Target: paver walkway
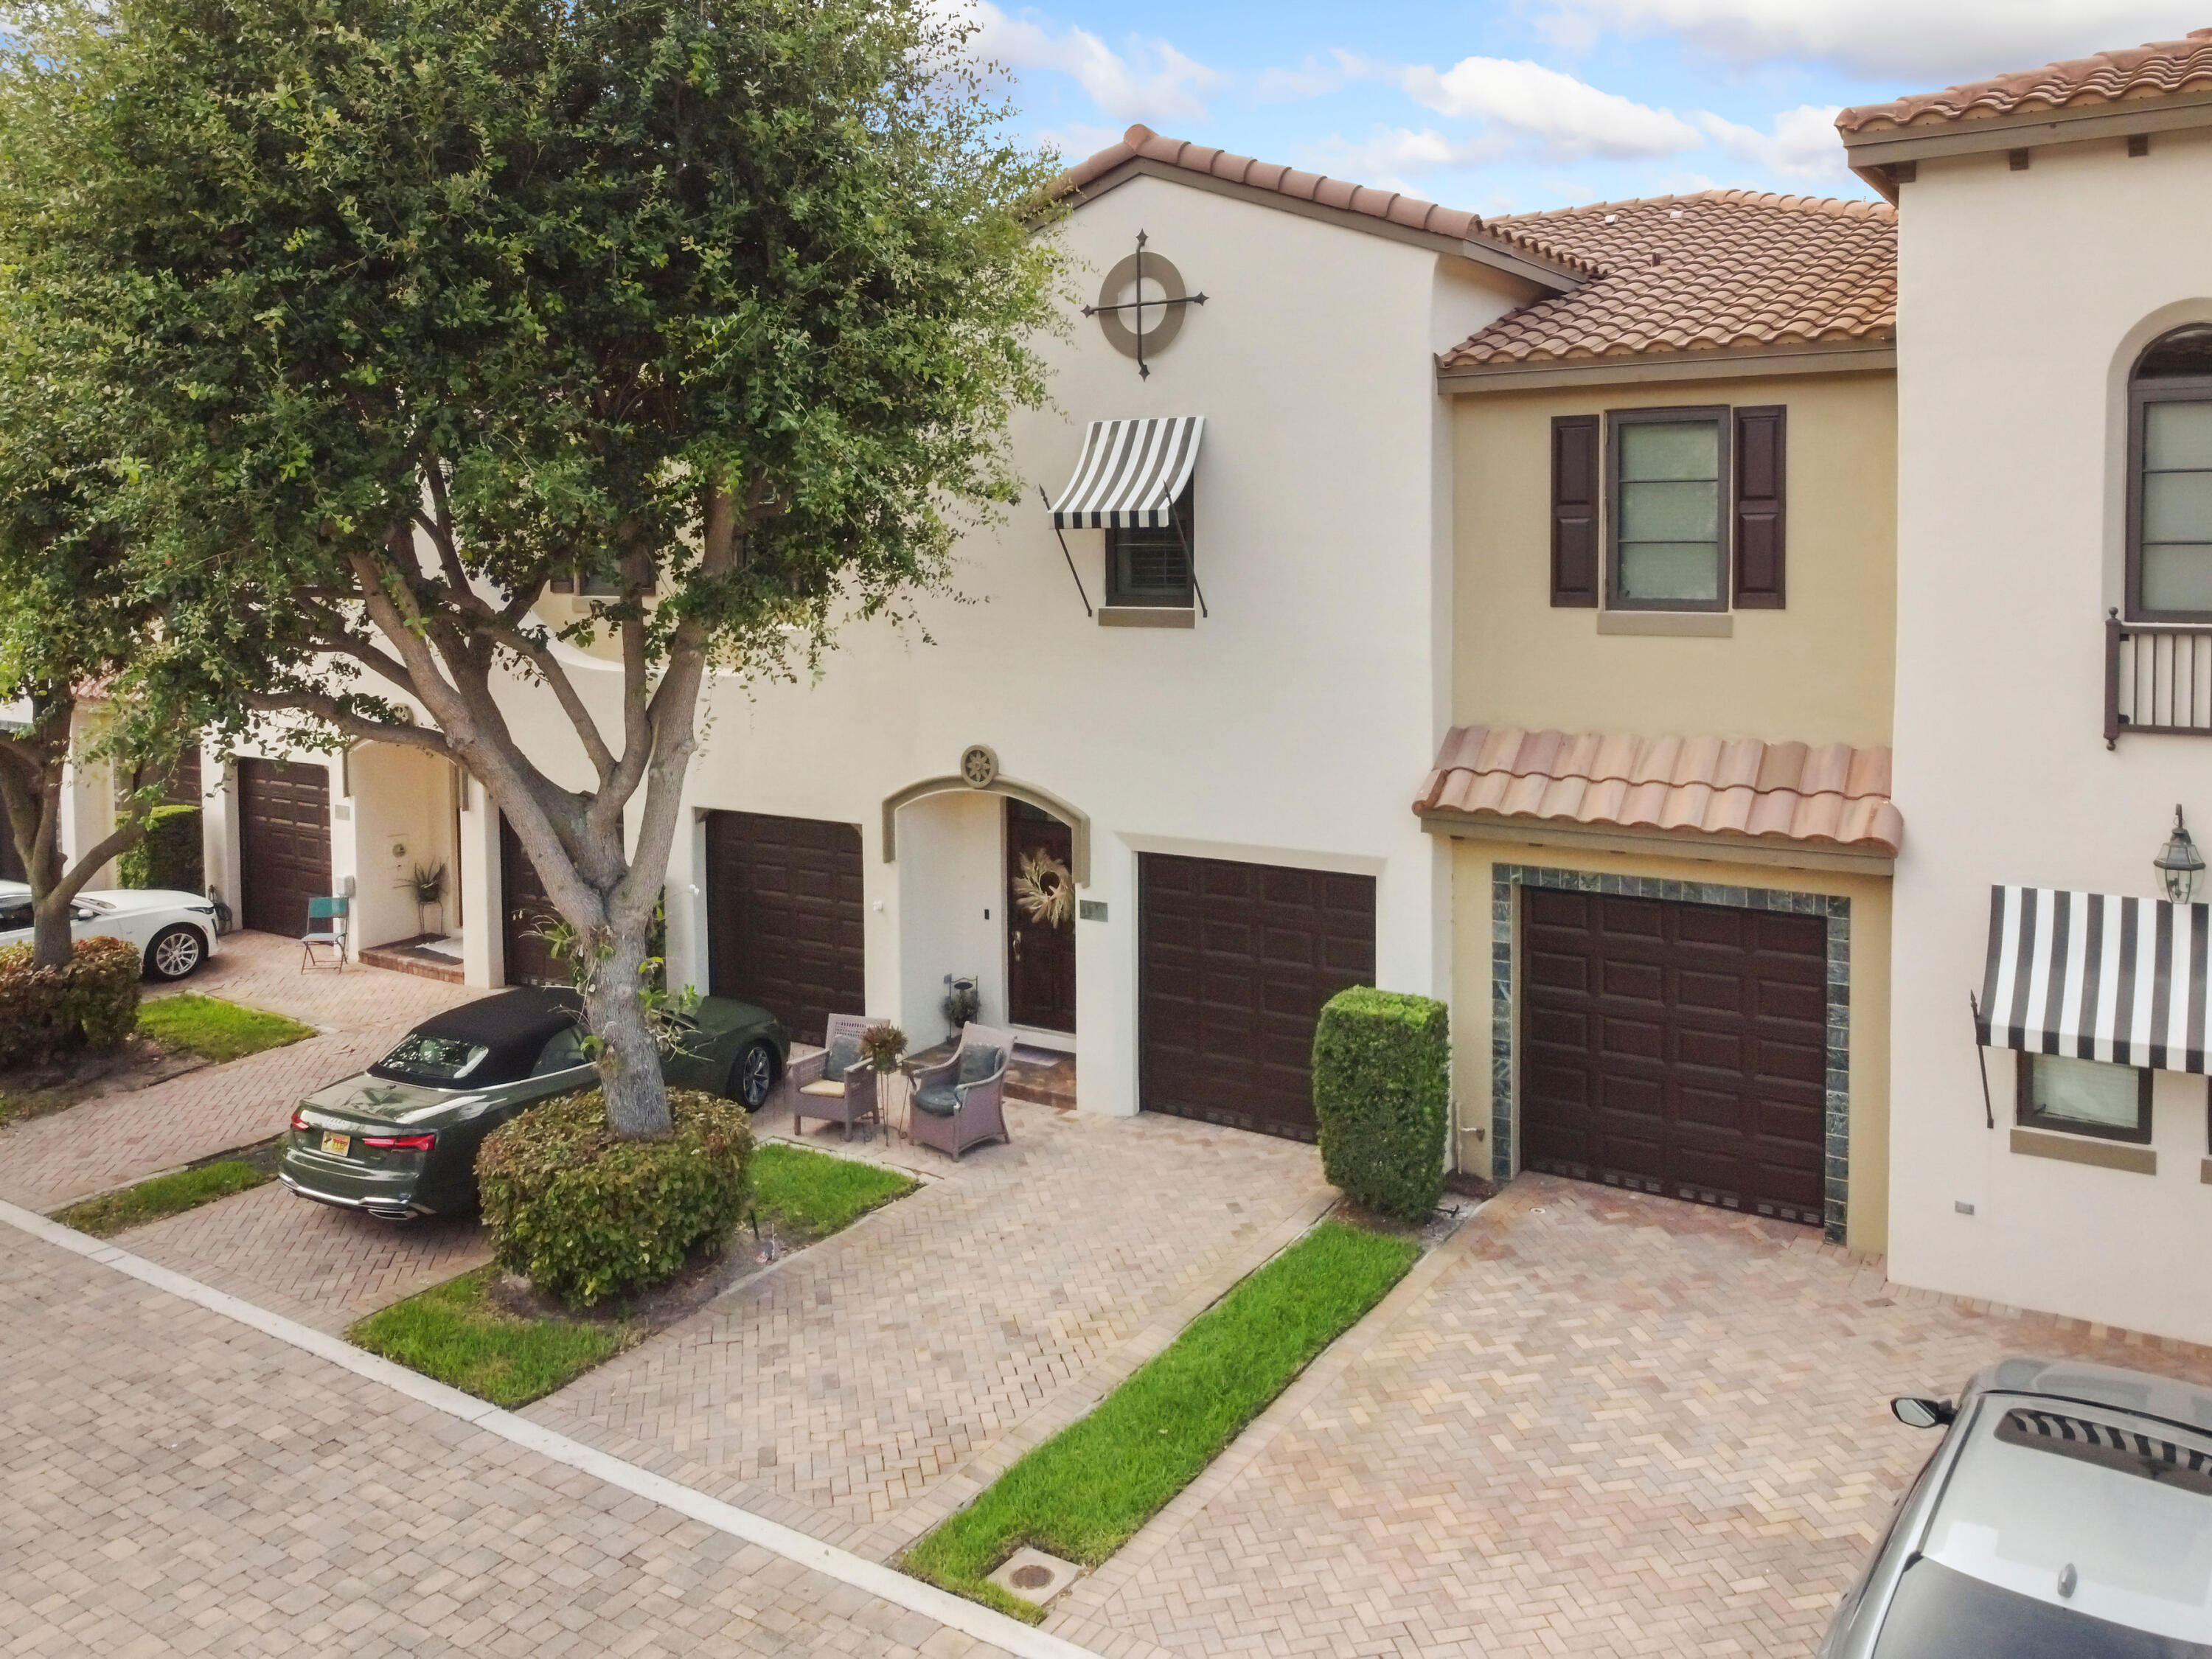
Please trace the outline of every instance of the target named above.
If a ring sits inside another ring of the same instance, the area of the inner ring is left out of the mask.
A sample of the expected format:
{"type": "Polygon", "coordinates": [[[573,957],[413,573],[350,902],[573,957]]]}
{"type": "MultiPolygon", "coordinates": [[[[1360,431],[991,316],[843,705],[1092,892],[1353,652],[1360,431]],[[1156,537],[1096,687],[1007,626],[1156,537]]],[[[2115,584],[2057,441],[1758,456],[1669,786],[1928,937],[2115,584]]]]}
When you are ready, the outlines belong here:
{"type": "Polygon", "coordinates": [[[491,1255],[483,1231],[474,1217],[438,1218],[395,1224],[301,1199],[276,1182],[131,1231],[117,1243],[132,1252],[315,1328],[337,1333],[369,1313],[484,1263],[491,1255]]]}
{"type": "Polygon", "coordinates": [[[2212,1351],[2120,1336],[2075,1322],[1984,1309],[1886,1284],[1879,1265],[1851,1258],[1811,1231],[1591,1185],[1524,1176],[1443,1247],[1453,1259],[1347,1340],[1364,1350],[1333,1372],[1328,1357],[1265,1414],[1234,1449],[1097,1574],[1061,1597],[1047,1627],[1092,1644],[1108,1628],[1183,1656],[1238,1651],[1443,1657],[1521,1654],[1809,1655],[1903,1486],[1936,1443],[1892,1420],[1886,1402],[1897,1392],[1952,1393],[1979,1365],[2014,1352],[2086,1358],[2212,1382],[2212,1351]]]}
{"type": "Polygon", "coordinates": [[[52,1658],[191,1656],[615,1656],[626,1659],[848,1655],[872,1659],[1000,1659],[999,1650],[600,1481],[246,1327],[10,1229],[0,1228],[0,1653],[52,1658]]]}
{"type": "Polygon", "coordinates": [[[1174,1118],[1107,1119],[1015,1103],[1007,1109],[1013,1144],[972,1150],[957,1166],[925,1151],[899,1154],[942,1178],[769,1273],[526,1411],[527,1416],[662,1474],[878,1559],[886,1558],[975,1488],[962,1465],[1009,1461],[1009,1433],[1023,1443],[1066,1419],[1290,1237],[1330,1198],[1313,1147],[1174,1118]]]}
{"type": "Polygon", "coordinates": [[[283,1013],[319,1027],[319,1036],[292,1045],[185,1074],[149,1088],[0,1128],[0,1198],[41,1211],[281,1133],[299,1097],[360,1069],[386,1051],[399,1035],[430,1014],[485,993],[374,969],[300,974],[297,944],[255,933],[226,938],[224,957],[179,986],[283,1013]]]}

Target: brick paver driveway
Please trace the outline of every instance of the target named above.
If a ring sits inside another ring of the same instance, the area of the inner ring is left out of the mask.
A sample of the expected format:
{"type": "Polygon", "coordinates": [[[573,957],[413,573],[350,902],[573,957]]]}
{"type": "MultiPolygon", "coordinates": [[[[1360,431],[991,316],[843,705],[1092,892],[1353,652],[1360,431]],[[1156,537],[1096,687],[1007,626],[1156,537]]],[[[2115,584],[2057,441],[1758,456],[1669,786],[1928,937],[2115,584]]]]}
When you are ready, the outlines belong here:
{"type": "Polygon", "coordinates": [[[1007,1108],[1013,1144],[972,1150],[959,1164],[905,1147],[896,1156],[937,1177],[921,1190],[732,1291],[678,1325],[526,1411],[530,1418],[698,1489],[880,1560],[911,1540],[1029,1444],[1071,1419],[1268,1254],[1287,1243],[1331,1200],[1313,1147],[1170,1117],[1108,1119],[1016,1103],[1007,1108]]]}
{"type": "Polygon", "coordinates": [[[317,1027],[319,1035],[293,1045],[193,1072],[131,1094],[93,1102],[0,1129],[0,1198],[41,1211],[279,1133],[299,1096],[365,1066],[422,1018],[484,992],[368,967],[300,974],[297,943],[248,932],[224,939],[223,953],[209,969],[174,988],[199,991],[286,1014],[317,1027]]]}
{"type": "Polygon", "coordinates": [[[998,1650],[613,1487],[227,1319],[7,1228],[0,1228],[0,1654],[135,1659],[158,1655],[557,1656],[857,1656],[860,1659],[992,1659],[998,1650]]]}
{"type": "Polygon", "coordinates": [[[1062,1597],[1048,1627],[1092,1643],[1110,1629],[1187,1656],[1230,1651],[1443,1656],[1528,1653],[1807,1655],[1903,1485],[1935,1443],[1888,1418],[1890,1394],[1955,1389],[1974,1368],[2010,1352],[2083,1357],[2212,1382],[2212,1353],[1904,1291],[1805,1230],[1594,1186],[1525,1176],[1462,1229],[1432,1275],[1346,1340],[1358,1356],[1334,1370],[1326,1358],[1218,1464],[1106,1566],[1062,1597]]]}

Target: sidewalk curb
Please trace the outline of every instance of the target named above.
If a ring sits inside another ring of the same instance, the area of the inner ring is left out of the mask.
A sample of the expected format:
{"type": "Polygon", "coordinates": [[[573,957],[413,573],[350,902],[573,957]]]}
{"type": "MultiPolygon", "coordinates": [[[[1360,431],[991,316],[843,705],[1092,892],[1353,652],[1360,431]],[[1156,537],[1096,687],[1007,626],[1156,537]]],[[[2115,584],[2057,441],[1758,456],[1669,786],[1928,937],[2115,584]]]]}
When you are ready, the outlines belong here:
{"type": "Polygon", "coordinates": [[[1,1200],[0,1224],[138,1280],[315,1356],[454,1418],[794,1562],[862,1592],[920,1614],[1022,1659],[1100,1659],[1091,1650],[1011,1618],[621,1460],[313,1329],[1,1200]]]}

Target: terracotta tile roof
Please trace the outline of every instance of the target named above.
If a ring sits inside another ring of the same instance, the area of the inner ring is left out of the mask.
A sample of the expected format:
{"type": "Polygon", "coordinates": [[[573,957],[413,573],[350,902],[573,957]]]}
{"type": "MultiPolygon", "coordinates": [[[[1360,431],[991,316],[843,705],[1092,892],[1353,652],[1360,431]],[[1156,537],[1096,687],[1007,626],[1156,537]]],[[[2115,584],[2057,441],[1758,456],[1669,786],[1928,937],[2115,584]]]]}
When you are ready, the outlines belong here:
{"type": "Polygon", "coordinates": [[[1398,192],[1386,191],[1164,137],[1140,123],[1128,127],[1121,142],[1101,150],[1063,173],[1051,189],[1054,198],[1073,193],[1131,161],[1140,158],[1284,196],[1368,216],[1413,230],[1431,232],[1460,240],[1485,241],[1583,276],[1595,274],[1595,266],[1575,255],[1551,246],[1525,230],[1502,230],[1472,212],[1446,208],[1398,192]]]}
{"type": "Polygon", "coordinates": [[[1413,806],[1423,817],[1544,822],[1828,846],[1894,856],[1902,842],[1903,819],[1891,799],[1890,750],[1692,736],[1644,737],[1472,726],[1450,732],[1413,806]]]}
{"type": "Polygon", "coordinates": [[[1896,215],[1887,204],[1718,189],[1688,196],[1601,204],[1494,222],[1492,228],[1523,233],[1603,267],[1607,274],[1571,292],[1538,301],[1499,319],[1439,359],[1442,370],[1550,365],[1595,359],[1803,343],[1892,341],[1895,337],[1896,215]]]}
{"type": "Polygon", "coordinates": [[[2058,109],[2081,103],[2107,103],[2165,97],[2187,90],[2212,91],[2212,29],[2197,29],[2182,40],[2147,44],[2131,50],[2113,51],[1881,104],[1847,108],[1838,113],[1836,125],[1845,134],[1890,131],[2058,109]]]}

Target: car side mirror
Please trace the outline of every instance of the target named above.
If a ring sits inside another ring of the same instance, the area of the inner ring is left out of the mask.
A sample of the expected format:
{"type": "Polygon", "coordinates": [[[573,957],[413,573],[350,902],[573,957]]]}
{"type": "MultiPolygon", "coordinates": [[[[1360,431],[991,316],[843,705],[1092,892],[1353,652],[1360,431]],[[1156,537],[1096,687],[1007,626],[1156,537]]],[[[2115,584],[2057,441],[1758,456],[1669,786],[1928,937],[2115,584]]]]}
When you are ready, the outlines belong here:
{"type": "Polygon", "coordinates": [[[1909,1426],[1925,1429],[1948,1425],[1956,1418],[1956,1407],[1952,1401],[1925,1397],[1901,1396],[1892,1399],[1891,1407],[1893,1413],[1899,1421],[1909,1426]]]}

